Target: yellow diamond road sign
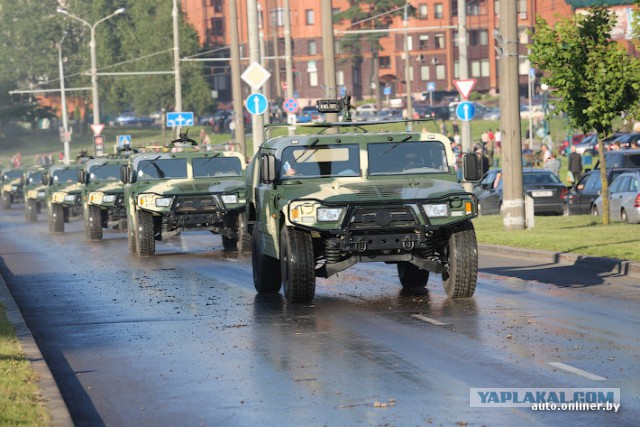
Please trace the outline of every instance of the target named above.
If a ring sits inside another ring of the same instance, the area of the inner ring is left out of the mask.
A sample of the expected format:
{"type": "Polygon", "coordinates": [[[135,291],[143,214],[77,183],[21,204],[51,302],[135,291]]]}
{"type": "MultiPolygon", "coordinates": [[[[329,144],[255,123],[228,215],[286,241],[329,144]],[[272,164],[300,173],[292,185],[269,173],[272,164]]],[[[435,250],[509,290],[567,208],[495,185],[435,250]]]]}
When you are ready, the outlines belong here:
{"type": "Polygon", "coordinates": [[[257,90],[261,88],[267,81],[270,77],[271,73],[263,67],[257,62],[252,62],[249,66],[242,74],[241,77],[252,89],[257,90]]]}

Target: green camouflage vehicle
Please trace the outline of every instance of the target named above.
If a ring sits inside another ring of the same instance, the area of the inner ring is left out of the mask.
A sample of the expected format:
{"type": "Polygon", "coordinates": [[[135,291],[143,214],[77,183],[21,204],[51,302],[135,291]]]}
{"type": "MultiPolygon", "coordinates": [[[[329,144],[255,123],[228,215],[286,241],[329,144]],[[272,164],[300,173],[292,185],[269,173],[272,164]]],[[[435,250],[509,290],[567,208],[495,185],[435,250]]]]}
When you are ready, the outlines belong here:
{"type": "MultiPolygon", "coordinates": [[[[310,135],[280,136],[267,139],[247,168],[247,217],[252,236],[252,257],[254,284],[258,293],[277,293],[283,285],[286,299],[292,303],[310,303],[314,297],[316,277],[327,278],[360,262],[383,262],[396,265],[400,282],[404,288],[424,288],[431,272],[442,274],[445,291],[449,297],[464,298],[473,296],[477,279],[477,245],[472,219],[477,216],[477,199],[457,182],[449,139],[442,134],[410,132],[366,132],[374,122],[349,123],[345,113],[345,122],[309,125],[325,132],[310,135]]],[[[477,156],[470,154],[463,158],[465,180],[474,181],[481,179],[481,166],[477,156]]],[[[349,103],[341,100],[337,109],[327,108],[322,100],[317,103],[321,112],[336,112],[349,103]]],[[[392,123],[406,123],[406,120],[397,120],[392,123]]]]}
{"type": "Polygon", "coordinates": [[[69,223],[71,217],[76,217],[82,215],[82,192],[83,184],[78,181],[79,172],[84,169],[84,165],[80,164],[74,164],[70,165],[60,165],[52,166],[47,174],[43,177],[43,181],[46,185],[45,195],[49,221],[49,232],[64,233],[64,223],[69,223]]]}
{"type": "Polygon", "coordinates": [[[2,209],[11,209],[11,205],[13,204],[22,202],[23,198],[23,179],[24,169],[7,169],[2,172],[2,183],[0,199],[2,209]]]}
{"type": "Polygon", "coordinates": [[[124,204],[124,185],[120,179],[120,167],[128,163],[128,158],[100,158],[91,160],[86,163],[85,168],[80,174],[79,179],[84,185],[82,192],[83,214],[85,235],[92,240],[101,240],[103,236],[103,228],[108,228],[110,224],[117,226],[119,230],[126,230],[126,210],[124,204]]]}
{"type": "Polygon", "coordinates": [[[41,211],[45,201],[46,187],[42,182],[43,176],[47,171],[42,167],[37,167],[26,171],[24,175],[24,186],[25,220],[31,222],[37,222],[37,216],[41,211]]]}
{"type": "MultiPolygon", "coordinates": [[[[155,251],[155,241],[162,241],[184,230],[207,230],[221,235],[225,250],[245,250],[248,246],[244,216],[245,202],[244,176],[246,165],[242,155],[235,152],[200,152],[188,147],[181,152],[147,153],[134,155],[127,166],[123,166],[121,178],[125,184],[125,201],[127,220],[129,251],[144,255],[153,255],[155,251]]],[[[173,144],[196,143],[184,135],[173,144]]]]}

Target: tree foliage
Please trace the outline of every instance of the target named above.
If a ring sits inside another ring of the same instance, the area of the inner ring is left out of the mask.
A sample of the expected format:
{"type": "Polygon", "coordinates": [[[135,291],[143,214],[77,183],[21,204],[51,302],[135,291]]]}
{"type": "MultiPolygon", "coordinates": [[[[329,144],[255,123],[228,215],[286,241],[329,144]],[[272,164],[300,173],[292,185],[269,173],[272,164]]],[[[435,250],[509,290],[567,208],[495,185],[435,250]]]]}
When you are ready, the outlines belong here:
{"type": "Polygon", "coordinates": [[[570,125],[587,131],[594,130],[598,133],[599,141],[600,164],[602,171],[603,223],[609,223],[608,200],[608,187],[606,179],[603,139],[611,134],[614,121],[620,117],[622,113],[627,113],[632,117],[637,115],[638,104],[640,93],[640,67],[637,59],[627,54],[611,37],[611,31],[615,23],[614,19],[607,9],[602,7],[594,7],[586,14],[559,21],[553,28],[546,21],[538,17],[532,41],[530,59],[535,66],[543,72],[542,82],[548,84],[552,89],[557,109],[567,114],[570,125]]]}

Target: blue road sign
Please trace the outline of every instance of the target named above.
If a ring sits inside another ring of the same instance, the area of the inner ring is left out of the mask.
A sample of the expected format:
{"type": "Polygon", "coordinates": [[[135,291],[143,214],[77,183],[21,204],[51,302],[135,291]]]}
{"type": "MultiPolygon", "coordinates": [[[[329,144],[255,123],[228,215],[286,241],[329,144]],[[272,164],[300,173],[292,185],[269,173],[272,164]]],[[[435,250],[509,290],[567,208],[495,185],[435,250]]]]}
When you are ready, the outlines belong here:
{"type": "Polygon", "coordinates": [[[391,87],[389,86],[385,86],[383,89],[383,95],[391,95],[391,87]]]}
{"type": "Polygon", "coordinates": [[[340,96],[343,97],[346,95],[346,87],[343,85],[341,85],[340,88],[340,96]]]}
{"type": "Polygon", "coordinates": [[[131,147],[131,135],[118,135],[117,138],[117,145],[119,148],[130,147],[131,147]]]}
{"type": "Polygon", "coordinates": [[[283,108],[287,113],[292,114],[296,112],[299,108],[299,104],[295,98],[287,98],[283,103],[283,108]]]}
{"type": "Polygon", "coordinates": [[[459,103],[456,109],[456,115],[460,120],[465,121],[470,121],[474,118],[475,114],[475,105],[471,102],[466,101],[459,103]]]}
{"type": "Polygon", "coordinates": [[[264,113],[267,109],[268,103],[266,98],[263,94],[259,93],[253,93],[247,97],[245,105],[248,111],[253,115],[259,115],[264,113]]]}
{"type": "Polygon", "coordinates": [[[167,126],[171,127],[192,126],[194,125],[194,112],[172,112],[166,114],[166,122],[167,126]]]}
{"type": "Polygon", "coordinates": [[[436,88],[435,82],[427,82],[427,91],[429,92],[433,92],[437,89],[436,88]]]}

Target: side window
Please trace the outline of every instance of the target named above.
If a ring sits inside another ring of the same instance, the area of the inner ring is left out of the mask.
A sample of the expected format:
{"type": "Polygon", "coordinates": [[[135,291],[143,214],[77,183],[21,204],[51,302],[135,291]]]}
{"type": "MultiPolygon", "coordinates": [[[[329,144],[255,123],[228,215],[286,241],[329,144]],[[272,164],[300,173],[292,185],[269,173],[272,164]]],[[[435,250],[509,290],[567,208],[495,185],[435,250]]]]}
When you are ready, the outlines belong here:
{"type": "Polygon", "coordinates": [[[624,191],[624,189],[627,185],[628,177],[620,177],[613,181],[610,191],[610,193],[617,193],[623,191],[624,191]]]}
{"type": "Polygon", "coordinates": [[[640,187],[638,181],[638,179],[632,179],[631,182],[630,188],[630,192],[638,192],[638,191],[640,187]]]}
{"type": "Polygon", "coordinates": [[[600,190],[601,186],[600,176],[596,173],[591,173],[593,174],[590,174],[585,185],[585,192],[594,193],[600,190]]]}

